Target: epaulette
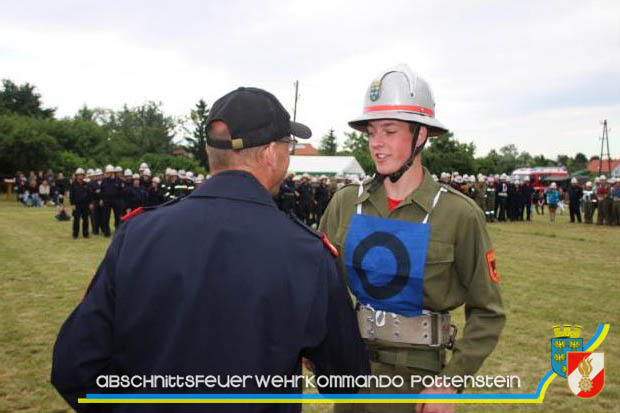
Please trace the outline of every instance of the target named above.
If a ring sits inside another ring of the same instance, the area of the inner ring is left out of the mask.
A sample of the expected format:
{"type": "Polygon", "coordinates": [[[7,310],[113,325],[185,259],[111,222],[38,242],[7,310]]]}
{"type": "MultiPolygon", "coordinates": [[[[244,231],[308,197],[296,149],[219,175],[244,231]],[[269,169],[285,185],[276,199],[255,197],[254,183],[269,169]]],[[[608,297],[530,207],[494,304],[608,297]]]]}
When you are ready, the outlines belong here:
{"type": "Polygon", "coordinates": [[[153,206],[149,206],[139,207],[122,216],[121,218],[121,222],[125,222],[145,212],[157,209],[163,207],[171,205],[183,199],[182,197],[178,197],[180,198],[175,198],[168,201],[162,204],[153,206]]]}
{"type": "Polygon", "coordinates": [[[333,256],[337,257],[339,255],[338,251],[328,239],[325,233],[320,233],[311,228],[297,217],[295,215],[289,214],[289,218],[294,222],[310,233],[314,236],[320,239],[333,256]]]}

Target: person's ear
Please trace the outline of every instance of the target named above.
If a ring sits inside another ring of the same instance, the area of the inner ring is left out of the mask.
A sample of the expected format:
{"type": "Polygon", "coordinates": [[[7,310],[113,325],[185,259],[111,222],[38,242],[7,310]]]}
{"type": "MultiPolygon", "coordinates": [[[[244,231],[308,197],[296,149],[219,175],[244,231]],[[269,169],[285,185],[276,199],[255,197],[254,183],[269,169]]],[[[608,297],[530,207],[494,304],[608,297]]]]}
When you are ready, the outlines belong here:
{"type": "Polygon", "coordinates": [[[259,153],[259,157],[260,165],[267,167],[271,169],[275,169],[277,165],[277,146],[276,142],[271,142],[263,148],[259,153]]]}
{"type": "Polygon", "coordinates": [[[428,137],[428,130],[426,126],[422,125],[419,127],[418,138],[416,142],[416,149],[421,147],[425,144],[428,137]]]}

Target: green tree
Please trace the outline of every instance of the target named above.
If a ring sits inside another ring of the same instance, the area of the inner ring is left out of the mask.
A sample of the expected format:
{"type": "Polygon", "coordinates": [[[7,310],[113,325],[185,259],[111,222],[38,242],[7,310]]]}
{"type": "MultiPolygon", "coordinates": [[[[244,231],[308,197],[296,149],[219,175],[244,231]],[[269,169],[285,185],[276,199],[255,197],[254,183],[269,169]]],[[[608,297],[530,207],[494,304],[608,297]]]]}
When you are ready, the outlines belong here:
{"type": "Polygon", "coordinates": [[[577,153],[573,159],[571,161],[569,168],[572,171],[579,171],[587,169],[588,159],[585,154],[581,153],[577,153]]]}
{"type": "Polygon", "coordinates": [[[471,174],[475,172],[476,164],[474,157],[475,149],[475,145],[471,143],[466,144],[458,142],[454,137],[453,133],[449,132],[431,140],[429,145],[422,151],[422,164],[426,167],[434,174],[439,174],[442,172],[457,171],[461,174],[471,174]]]}
{"type": "Polygon", "coordinates": [[[142,105],[130,108],[126,105],[121,110],[111,114],[109,118],[103,126],[106,130],[108,135],[106,141],[97,149],[98,153],[103,153],[111,160],[120,159],[125,157],[138,159],[144,153],[170,154],[176,123],[171,117],[165,115],[161,109],[161,103],[148,102],[142,105]]]}
{"type": "Polygon", "coordinates": [[[109,118],[110,110],[102,108],[90,108],[84,104],[78,111],[74,117],[75,120],[80,120],[93,122],[98,124],[102,124],[106,123],[107,119],[109,118]]]}
{"type": "Polygon", "coordinates": [[[534,157],[533,160],[534,166],[540,167],[555,166],[555,162],[552,160],[548,159],[543,155],[542,154],[534,157]]]}
{"type": "Polygon", "coordinates": [[[0,169],[2,173],[13,173],[18,170],[32,170],[49,168],[58,158],[60,146],[55,138],[49,134],[47,128],[48,122],[44,120],[12,115],[14,116],[0,116],[0,169]]]}
{"type": "Polygon", "coordinates": [[[334,132],[333,128],[328,131],[328,133],[322,137],[319,148],[319,154],[327,156],[332,156],[336,155],[337,151],[337,139],[334,132]]]}
{"type": "Polygon", "coordinates": [[[22,85],[18,85],[5,78],[2,82],[2,88],[0,91],[0,114],[15,114],[24,116],[46,118],[54,118],[55,108],[43,108],[41,100],[41,95],[35,92],[35,86],[26,83],[22,85]]]}
{"type": "Polygon", "coordinates": [[[204,100],[200,99],[193,110],[191,112],[190,116],[193,130],[192,135],[185,138],[189,144],[188,148],[190,151],[198,161],[199,165],[207,169],[209,168],[208,159],[206,152],[207,133],[206,128],[206,123],[210,109],[204,100]]]}
{"type": "Polygon", "coordinates": [[[344,151],[338,154],[346,155],[350,155],[354,156],[367,175],[373,174],[375,169],[373,160],[369,152],[368,139],[368,135],[364,133],[354,131],[345,133],[346,139],[344,145],[344,151]]]}
{"type": "Polygon", "coordinates": [[[570,158],[566,155],[559,155],[558,154],[556,163],[557,161],[558,166],[563,166],[567,167],[569,163],[570,158]]]}

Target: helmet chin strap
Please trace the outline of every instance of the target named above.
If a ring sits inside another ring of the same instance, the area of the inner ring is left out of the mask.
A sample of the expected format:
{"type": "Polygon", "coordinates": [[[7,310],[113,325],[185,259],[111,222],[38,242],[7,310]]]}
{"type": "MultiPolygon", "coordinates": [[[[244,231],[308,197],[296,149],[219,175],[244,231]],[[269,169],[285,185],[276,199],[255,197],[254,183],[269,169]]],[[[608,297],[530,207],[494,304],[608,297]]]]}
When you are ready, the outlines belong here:
{"type": "MultiPolygon", "coordinates": [[[[378,186],[387,176],[392,183],[396,183],[413,164],[415,157],[422,151],[424,144],[416,148],[416,145],[419,137],[420,129],[420,124],[414,123],[412,134],[412,143],[411,154],[407,160],[398,170],[393,173],[388,175],[384,175],[376,173],[373,180],[374,186],[378,186]]],[[[370,187],[373,187],[372,183],[370,187]]]]}

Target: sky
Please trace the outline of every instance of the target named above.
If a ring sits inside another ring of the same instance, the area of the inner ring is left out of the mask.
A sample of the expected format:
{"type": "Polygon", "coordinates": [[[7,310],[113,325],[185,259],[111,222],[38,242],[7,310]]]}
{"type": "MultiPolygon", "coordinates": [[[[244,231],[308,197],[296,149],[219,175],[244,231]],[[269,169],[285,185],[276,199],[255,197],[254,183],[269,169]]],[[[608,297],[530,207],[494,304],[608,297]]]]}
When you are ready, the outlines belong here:
{"type": "Polygon", "coordinates": [[[293,115],[294,81],[299,80],[297,119],[313,129],[312,143],[316,146],[331,127],[342,145],[349,121],[361,114],[365,90],[376,75],[397,64],[405,63],[431,84],[436,102],[436,116],[462,142],[474,142],[477,157],[511,143],[520,150],[553,158],[560,154],[586,153],[587,157],[600,154],[601,120],[608,119],[612,158],[620,155],[620,1],[439,1],[213,1],[124,1],[92,2],[35,0],[22,2],[3,2],[0,15],[0,78],[35,84],[46,106],[56,107],[58,116],[73,116],[82,105],[119,109],[124,104],[137,105],[150,101],[162,102],[165,113],[179,117],[186,116],[201,97],[209,104],[239,86],[257,86],[273,92],[293,115]]]}

